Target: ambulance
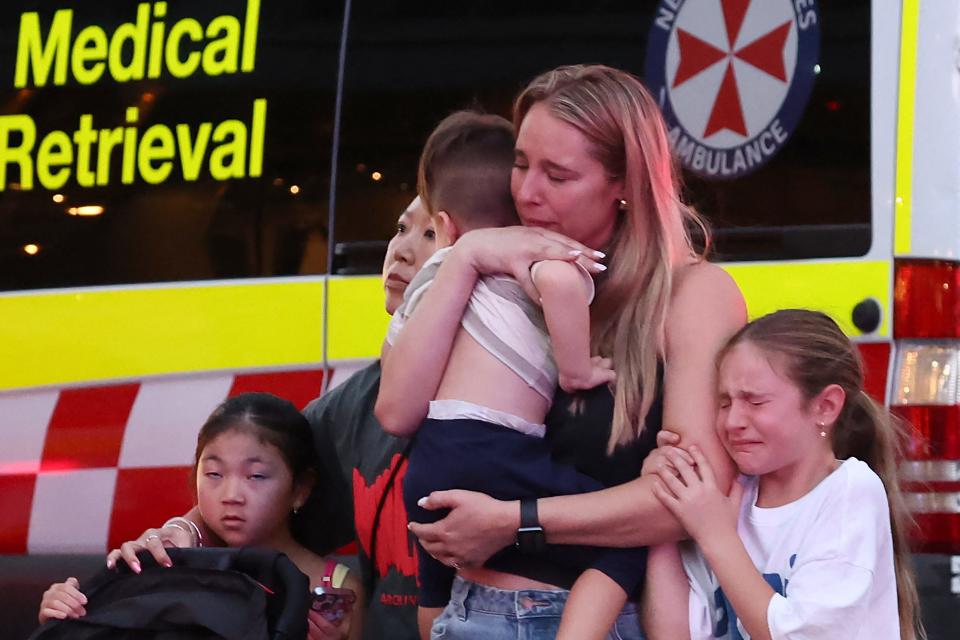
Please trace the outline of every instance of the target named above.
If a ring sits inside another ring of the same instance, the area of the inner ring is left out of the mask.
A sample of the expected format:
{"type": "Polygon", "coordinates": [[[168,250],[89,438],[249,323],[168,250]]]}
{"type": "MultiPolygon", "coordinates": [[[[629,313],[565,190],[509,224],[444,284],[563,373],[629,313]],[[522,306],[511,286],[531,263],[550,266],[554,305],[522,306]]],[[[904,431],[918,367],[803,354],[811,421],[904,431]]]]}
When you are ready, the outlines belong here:
{"type": "Polygon", "coordinates": [[[100,553],[191,504],[187,478],[197,431],[212,408],[232,393],[266,389],[303,405],[375,358],[387,323],[377,272],[398,214],[414,194],[417,153],[433,124],[454,109],[473,106],[508,115],[512,96],[535,74],[563,63],[600,62],[630,70],[643,78],[663,107],[689,199],[714,225],[715,256],[740,284],[752,317],[786,306],[825,310],[857,341],[868,367],[868,390],[914,425],[903,473],[917,525],[914,542],[919,564],[934,572],[937,597],[960,598],[960,459],[960,7],[955,0],[872,0],[820,3],[810,0],[683,0],[587,2],[291,1],[7,0],[0,8],[0,502],[0,554],[100,553]]]}

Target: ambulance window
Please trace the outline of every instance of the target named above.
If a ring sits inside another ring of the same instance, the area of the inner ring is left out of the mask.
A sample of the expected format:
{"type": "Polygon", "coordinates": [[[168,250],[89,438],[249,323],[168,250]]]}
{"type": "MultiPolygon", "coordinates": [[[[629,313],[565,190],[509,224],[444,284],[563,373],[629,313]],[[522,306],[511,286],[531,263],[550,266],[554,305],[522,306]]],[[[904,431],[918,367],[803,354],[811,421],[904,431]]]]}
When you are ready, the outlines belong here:
{"type": "Polygon", "coordinates": [[[197,0],[187,3],[134,3],[118,0],[79,3],[6,0],[0,7],[0,144],[4,144],[0,194],[0,290],[320,273],[326,268],[327,214],[334,100],[342,6],[336,3],[277,3],[242,0],[197,0]],[[259,20],[246,14],[259,4],[259,20]],[[43,45],[55,55],[44,62],[43,45]]]}
{"type": "Polygon", "coordinates": [[[334,269],[343,273],[378,272],[382,261],[382,251],[400,213],[415,195],[417,162],[423,143],[435,124],[456,109],[477,107],[509,118],[514,95],[537,74],[557,66],[587,61],[602,62],[642,74],[645,43],[655,8],[648,3],[622,0],[602,2],[534,1],[517,2],[513,0],[449,2],[434,0],[354,0],[350,30],[338,174],[335,237],[339,250],[334,269]]]}
{"type": "MultiPolygon", "coordinates": [[[[781,125],[781,137],[786,130],[785,119],[799,119],[793,134],[780,144],[777,130],[770,124],[767,145],[777,148],[771,158],[750,174],[723,179],[703,178],[703,172],[685,171],[688,198],[705,214],[715,229],[715,256],[721,259],[738,260],[791,259],[864,255],[871,243],[870,174],[870,2],[848,2],[821,4],[816,17],[820,38],[809,99],[804,108],[799,95],[786,94],[781,105],[770,105],[781,125]]],[[[755,72],[737,75],[739,93],[744,99],[744,112],[750,109],[747,99],[762,100],[764,96],[749,98],[752,82],[769,81],[755,72]]],[[[794,74],[803,72],[798,61],[794,74]]],[[[726,161],[731,165],[729,150],[726,161]]]]}
{"type": "Polygon", "coordinates": [[[469,2],[354,0],[351,23],[338,174],[335,269],[345,273],[376,272],[396,217],[415,194],[416,162],[423,142],[434,125],[454,109],[476,106],[508,116],[513,96],[536,74],[561,64],[599,62],[629,70],[640,76],[675,116],[670,125],[680,154],[688,152],[687,165],[696,165],[694,139],[723,150],[727,158],[702,159],[700,170],[685,169],[686,194],[715,228],[715,251],[719,258],[739,260],[857,255],[867,252],[870,234],[869,133],[870,2],[831,3],[822,9],[805,2],[751,2],[741,21],[728,21],[740,36],[732,47],[696,12],[709,3],[567,2],[469,2]],[[678,61],[685,53],[678,32],[695,35],[721,55],[698,70],[695,55],[687,61],[688,83],[677,82],[678,61]],[[743,113],[738,117],[729,107],[736,102],[743,113]],[[723,82],[728,62],[733,80],[723,82]]]}

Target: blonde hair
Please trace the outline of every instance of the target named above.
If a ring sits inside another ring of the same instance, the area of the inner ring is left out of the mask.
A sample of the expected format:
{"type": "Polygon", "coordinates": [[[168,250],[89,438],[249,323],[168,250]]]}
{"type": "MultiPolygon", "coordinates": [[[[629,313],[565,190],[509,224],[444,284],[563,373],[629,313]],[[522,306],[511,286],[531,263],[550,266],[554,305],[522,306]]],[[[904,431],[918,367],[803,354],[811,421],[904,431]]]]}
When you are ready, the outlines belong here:
{"type": "Polygon", "coordinates": [[[690,222],[699,226],[707,236],[706,226],[696,213],[681,201],[679,175],[668,140],[666,126],[655,100],[637,78],[626,72],[599,65],[561,67],[535,78],[517,98],[514,107],[514,125],[518,129],[532,106],[542,102],[553,116],[579,130],[590,141],[592,155],[601,163],[611,180],[623,180],[625,204],[607,254],[611,255],[608,273],[598,281],[597,294],[591,308],[591,345],[594,352],[612,357],[617,376],[613,423],[607,452],[634,439],[642,430],[656,393],[658,360],[664,360],[666,315],[671,293],[673,269],[679,260],[695,254],[687,229],[690,222]]]}
{"type": "Polygon", "coordinates": [[[926,637],[920,618],[919,599],[909,554],[908,532],[912,519],[900,489],[897,469],[906,435],[903,423],[874,401],[863,389],[864,372],[859,350],[843,333],[834,321],[823,313],[797,309],[788,309],[775,312],[752,321],[731,338],[718,357],[718,365],[733,346],[747,341],[769,354],[778,354],[784,357],[786,370],[782,372],[798,387],[806,400],[811,400],[830,384],[839,385],[845,393],[845,403],[831,432],[831,446],[837,459],[856,457],[867,464],[880,478],[885,488],[889,504],[901,629],[901,638],[909,639],[926,637]]]}

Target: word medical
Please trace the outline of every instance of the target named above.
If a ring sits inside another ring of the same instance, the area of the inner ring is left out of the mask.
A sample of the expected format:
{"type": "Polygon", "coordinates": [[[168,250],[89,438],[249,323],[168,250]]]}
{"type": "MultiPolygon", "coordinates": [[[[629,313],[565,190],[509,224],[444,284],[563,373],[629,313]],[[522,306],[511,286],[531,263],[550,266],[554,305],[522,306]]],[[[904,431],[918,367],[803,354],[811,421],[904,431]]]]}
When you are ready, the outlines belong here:
{"type": "Polygon", "coordinates": [[[255,62],[260,0],[248,0],[243,28],[237,16],[223,15],[213,18],[205,28],[194,18],[184,18],[171,25],[168,32],[162,19],[166,14],[166,2],[158,2],[151,7],[149,3],[139,3],[135,22],[121,24],[109,39],[104,29],[96,25],[87,26],[78,32],[71,45],[73,9],[61,9],[55,12],[45,42],[41,33],[39,13],[29,12],[21,15],[13,86],[21,89],[28,86],[43,87],[48,83],[52,67],[54,85],[66,85],[68,66],[74,79],[81,84],[93,84],[101,79],[106,70],[115,82],[160,78],[163,67],[175,78],[186,78],[200,69],[208,76],[237,73],[253,71],[255,62]],[[194,49],[181,56],[185,38],[194,49]],[[132,49],[132,55],[124,59],[124,49],[132,49]],[[202,51],[196,50],[197,43],[203,43],[202,51]]]}

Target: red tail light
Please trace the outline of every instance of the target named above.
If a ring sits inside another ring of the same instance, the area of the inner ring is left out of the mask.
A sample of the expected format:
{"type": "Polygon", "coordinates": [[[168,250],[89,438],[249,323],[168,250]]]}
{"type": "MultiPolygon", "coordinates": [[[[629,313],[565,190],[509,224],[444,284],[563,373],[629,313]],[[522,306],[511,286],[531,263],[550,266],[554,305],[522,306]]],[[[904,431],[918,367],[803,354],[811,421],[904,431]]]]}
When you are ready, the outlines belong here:
{"type": "Polygon", "coordinates": [[[901,471],[901,478],[908,502],[918,525],[913,545],[919,552],[960,554],[960,338],[960,264],[939,260],[909,260],[896,263],[894,302],[894,328],[896,355],[890,394],[892,409],[912,425],[912,436],[901,471]]]}
{"type": "Polygon", "coordinates": [[[960,406],[896,406],[893,410],[913,426],[914,434],[908,453],[909,459],[921,461],[955,460],[960,467],[960,406]]]}
{"type": "Polygon", "coordinates": [[[905,260],[896,262],[894,296],[894,338],[960,338],[960,270],[957,263],[940,260],[905,260]]]}
{"type": "Polygon", "coordinates": [[[930,553],[956,553],[960,548],[960,406],[899,406],[892,409],[913,426],[912,438],[907,453],[908,460],[901,464],[900,470],[902,486],[917,525],[913,538],[914,547],[919,551],[930,553]]]}

